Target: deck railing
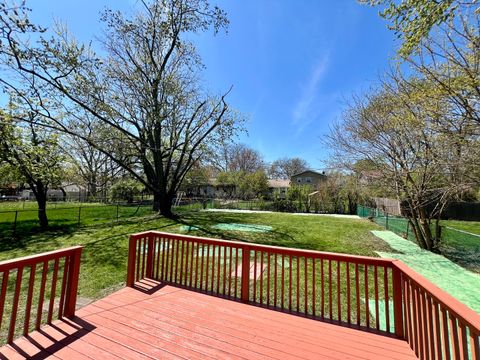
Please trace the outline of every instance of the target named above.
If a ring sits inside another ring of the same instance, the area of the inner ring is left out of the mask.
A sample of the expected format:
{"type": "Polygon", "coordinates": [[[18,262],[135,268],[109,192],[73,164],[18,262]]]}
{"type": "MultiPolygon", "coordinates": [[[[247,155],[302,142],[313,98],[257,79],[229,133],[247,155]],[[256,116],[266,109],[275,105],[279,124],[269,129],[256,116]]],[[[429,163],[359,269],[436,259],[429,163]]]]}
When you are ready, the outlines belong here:
{"type": "Polygon", "coordinates": [[[277,247],[150,231],[130,236],[127,286],[132,286],[144,279],[151,279],[257,305],[398,337],[406,340],[420,359],[479,359],[480,316],[399,261],[395,260],[277,247]]]}
{"type": "Polygon", "coordinates": [[[27,335],[30,331],[39,329],[43,323],[51,323],[53,319],[74,316],[77,296],[80,262],[82,247],[77,246],[56,251],[0,262],[0,272],[2,276],[0,294],[0,337],[2,341],[13,342],[17,332],[27,335]]]}

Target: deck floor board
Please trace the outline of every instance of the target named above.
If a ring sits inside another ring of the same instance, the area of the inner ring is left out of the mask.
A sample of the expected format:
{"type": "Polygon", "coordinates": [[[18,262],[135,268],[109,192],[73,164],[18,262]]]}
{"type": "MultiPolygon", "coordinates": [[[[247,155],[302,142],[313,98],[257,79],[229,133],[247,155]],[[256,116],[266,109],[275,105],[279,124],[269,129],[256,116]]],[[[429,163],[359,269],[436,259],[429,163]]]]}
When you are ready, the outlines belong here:
{"type": "Polygon", "coordinates": [[[11,344],[0,348],[0,359],[110,359],[314,359],[416,359],[415,355],[406,342],[394,338],[258,307],[158,283],[146,281],[141,286],[144,290],[124,288],[77,311],[77,318],[70,320],[59,320],[26,337],[19,338],[11,344]]]}

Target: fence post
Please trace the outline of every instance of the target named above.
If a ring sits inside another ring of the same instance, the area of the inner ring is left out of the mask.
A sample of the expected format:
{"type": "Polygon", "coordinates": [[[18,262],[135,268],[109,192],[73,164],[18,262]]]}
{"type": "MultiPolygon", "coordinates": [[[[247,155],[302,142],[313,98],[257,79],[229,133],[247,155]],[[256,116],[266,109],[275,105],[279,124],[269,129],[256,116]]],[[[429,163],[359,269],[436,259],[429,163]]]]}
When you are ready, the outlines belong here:
{"type": "Polygon", "coordinates": [[[392,268],[392,275],[393,297],[394,323],[395,329],[395,334],[400,338],[404,339],[403,320],[403,306],[402,301],[403,301],[401,281],[401,273],[399,269],[394,264],[392,268]]]}
{"type": "Polygon", "coordinates": [[[406,235],[406,239],[408,239],[409,233],[409,223],[411,222],[407,221],[406,235]]]}
{"type": "Polygon", "coordinates": [[[73,254],[69,258],[69,268],[67,282],[67,287],[65,297],[65,303],[64,314],[66,318],[71,318],[75,315],[78,286],[80,267],[82,248],[80,248],[75,250],[73,254]]]}
{"type": "Polygon", "coordinates": [[[148,235],[147,250],[146,268],[146,272],[145,277],[148,278],[153,279],[153,270],[154,248],[154,237],[153,233],[148,235]]]}
{"type": "Polygon", "coordinates": [[[388,229],[388,213],[385,213],[386,219],[385,227],[387,231],[388,229]]]}
{"type": "Polygon", "coordinates": [[[117,223],[119,220],[119,206],[117,202],[116,215],[117,223]]]}
{"type": "Polygon", "coordinates": [[[81,205],[79,206],[78,217],[78,226],[80,226],[81,216],[81,205]]]}
{"type": "Polygon", "coordinates": [[[135,282],[135,278],[136,258],[136,247],[137,241],[136,237],[132,235],[129,239],[128,263],[127,268],[127,275],[126,286],[129,287],[133,287],[135,282]]]}
{"type": "Polygon", "coordinates": [[[17,223],[18,211],[15,211],[15,216],[13,230],[13,236],[17,235],[16,234],[16,227],[17,223]]]}
{"type": "Polygon", "coordinates": [[[241,291],[241,301],[245,303],[249,301],[249,293],[250,277],[249,279],[250,273],[250,246],[247,245],[242,248],[242,258],[241,291]]]}

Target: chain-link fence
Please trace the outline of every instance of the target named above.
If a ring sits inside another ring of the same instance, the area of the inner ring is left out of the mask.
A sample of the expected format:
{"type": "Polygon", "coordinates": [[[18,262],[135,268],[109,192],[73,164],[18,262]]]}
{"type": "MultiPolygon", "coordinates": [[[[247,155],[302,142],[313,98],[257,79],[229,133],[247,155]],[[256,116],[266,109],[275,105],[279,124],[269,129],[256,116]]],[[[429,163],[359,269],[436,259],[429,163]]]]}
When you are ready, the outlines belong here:
{"type": "MultiPolygon", "coordinates": [[[[454,228],[441,223],[440,227],[432,226],[432,232],[440,241],[441,246],[445,249],[451,248],[457,251],[462,250],[471,253],[471,252],[478,253],[480,250],[480,235],[454,228]]],[[[411,225],[406,217],[392,215],[382,211],[382,210],[358,205],[357,210],[357,215],[363,218],[369,218],[379,225],[403,237],[413,241],[416,241],[411,225]]]]}
{"type": "MultiPolygon", "coordinates": [[[[51,204],[48,205],[46,211],[49,223],[49,228],[54,229],[61,229],[65,230],[69,228],[104,223],[110,223],[137,216],[143,216],[148,214],[152,214],[152,205],[130,204],[113,204],[109,205],[97,204],[83,204],[79,206],[73,206],[69,203],[56,207],[51,204]]],[[[39,229],[38,214],[38,209],[31,208],[27,209],[0,211],[0,238],[14,237],[33,232],[39,229]]]]}

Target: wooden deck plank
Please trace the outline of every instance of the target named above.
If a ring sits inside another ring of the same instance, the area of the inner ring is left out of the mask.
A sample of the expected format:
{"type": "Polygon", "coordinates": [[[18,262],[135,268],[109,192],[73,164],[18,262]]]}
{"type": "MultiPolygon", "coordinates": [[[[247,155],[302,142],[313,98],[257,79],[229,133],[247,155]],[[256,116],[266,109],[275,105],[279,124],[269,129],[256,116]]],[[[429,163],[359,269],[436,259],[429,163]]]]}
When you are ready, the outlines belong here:
{"type": "Polygon", "coordinates": [[[390,337],[270,310],[171,286],[161,286],[155,282],[146,280],[141,289],[124,288],[79,310],[75,319],[54,322],[51,326],[47,326],[0,349],[0,359],[50,358],[59,359],[204,359],[208,358],[227,359],[391,359],[401,360],[416,358],[406,342],[390,337]]]}
{"type": "MultiPolygon", "coordinates": [[[[199,331],[203,334],[237,344],[246,348],[260,345],[267,348],[285,351],[280,358],[284,358],[291,354],[301,358],[310,359],[313,352],[320,356],[326,347],[333,352],[344,343],[344,336],[337,337],[322,332],[320,337],[314,338],[309,342],[300,337],[292,339],[290,336],[282,341],[282,337],[276,334],[272,334],[268,325],[260,329],[245,328],[245,326],[236,324],[232,321],[219,317],[218,321],[214,318],[208,319],[204,317],[186,314],[169,306],[162,302],[162,312],[158,312],[158,305],[143,303],[143,315],[137,315],[139,320],[145,319],[145,321],[155,319],[164,328],[169,326],[188,329],[192,331],[199,331]],[[144,310],[150,310],[147,314],[144,310]]],[[[349,346],[363,353],[363,358],[372,358],[381,350],[382,358],[386,355],[393,359],[402,359],[404,355],[409,355],[411,351],[402,347],[399,351],[385,347],[370,345],[353,339],[349,346]]],[[[339,358],[345,358],[349,353],[339,353],[339,358]]],[[[121,313],[126,308],[112,310],[121,313]]]]}

